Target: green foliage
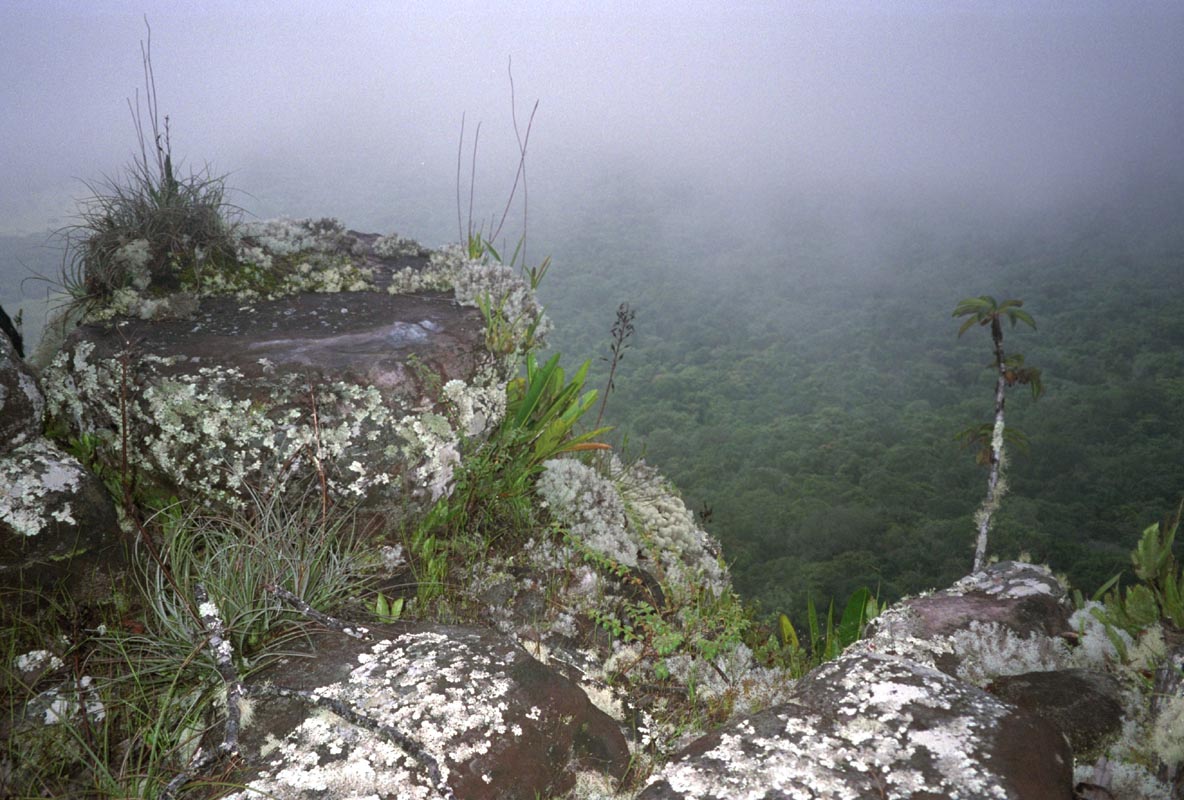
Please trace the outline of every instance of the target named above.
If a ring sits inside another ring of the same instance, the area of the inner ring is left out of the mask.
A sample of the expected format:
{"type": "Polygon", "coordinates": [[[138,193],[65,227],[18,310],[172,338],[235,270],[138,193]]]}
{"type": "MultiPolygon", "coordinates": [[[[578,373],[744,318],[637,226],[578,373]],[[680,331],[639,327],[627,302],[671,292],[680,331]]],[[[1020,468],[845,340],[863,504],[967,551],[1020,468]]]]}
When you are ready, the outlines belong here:
{"type": "MultiPolygon", "coordinates": [[[[1095,593],[1094,599],[1103,598],[1104,609],[1094,609],[1094,616],[1107,625],[1107,632],[1119,653],[1125,659],[1125,646],[1113,629],[1120,629],[1133,636],[1154,625],[1162,623],[1184,631],[1184,572],[1178,564],[1172,552],[1173,543],[1180,524],[1182,505],[1170,520],[1146,527],[1131,556],[1131,563],[1140,582],[1124,589],[1117,585],[1119,576],[1114,577],[1095,593]]],[[[1076,596],[1077,603],[1081,606],[1081,597],[1076,596]]]]}
{"type": "Polygon", "coordinates": [[[523,311],[514,316],[507,316],[508,296],[503,296],[495,299],[486,295],[477,298],[478,307],[483,316],[485,331],[485,343],[488,350],[496,355],[507,355],[520,351],[527,352],[534,349],[538,344],[538,329],[543,319],[542,313],[527,319],[527,312],[523,311]]]}
{"type": "Polygon", "coordinates": [[[544,461],[566,452],[603,449],[608,446],[592,441],[611,429],[602,426],[583,433],[576,433],[576,426],[584,415],[595,403],[597,391],[590,390],[581,394],[590,364],[586,360],[568,382],[559,361],[559,354],[554,354],[541,367],[532,352],[526,356],[526,375],[512,380],[507,387],[507,408],[500,434],[506,440],[514,443],[514,449],[521,453],[522,471],[523,476],[535,476],[544,461]]]}
{"type": "Polygon", "coordinates": [[[458,468],[455,488],[449,496],[441,498],[411,532],[407,540],[413,559],[421,606],[443,595],[451,567],[462,571],[485,555],[489,548],[505,536],[530,529],[535,522],[531,489],[545,461],[565,452],[607,449],[607,445],[591,441],[609,429],[603,428],[581,433],[576,428],[595,401],[596,391],[582,392],[588,368],[587,362],[568,379],[557,353],[540,366],[533,353],[526,353],[526,375],[512,379],[507,386],[506,416],[487,441],[475,443],[458,468]]]}
{"type": "MultiPolygon", "coordinates": [[[[753,617],[734,592],[717,593],[704,585],[688,587],[671,586],[658,571],[660,593],[652,592],[633,571],[599,552],[586,547],[582,541],[565,531],[564,539],[578,550],[585,561],[623,586],[631,587],[635,598],[622,601],[616,608],[604,607],[592,611],[592,620],[616,641],[638,646],[638,654],[620,669],[615,678],[637,685],[653,680],[664,682],[672,680],[668,659],[674,656],[691,656],[693,660],[712,669],[716,659],[750,639],[753,617]]],[[[651,563],[659,564],[660,560],[651,543],[646,542],[651,563]]],[[[695,686],[682,687],[693,700],[695,686]]],[[[688,722],[702,729],[703,719],[688,722]]],[[[730,705],[731,699],[726,697],[719,702],[730,705]]],[[[705,711],[708,717],[720,708],[705,711]]]]}
{"type": "Polygon", "coordinates": [[[161,528],[160,560],[141,550],[137,565],[146,611],[145,623],[155,642],[173,641],[181,650],[202,639],[202,624],[193,604],[193,587],[200,582],[221,611],[227,637],[239,658],[248,657],[287,632],[300,617],[266,592],[269,584],[284,588],[318,610],[329,612],[340,607],[365,587],[365,569],[349,513],[336,511],[326,516],[319,494],[252,495],[249,508],[217,514],[204,509],[184,510],[179,504],[163,510],[153,522],[161,528]]]}
{"type": "Polygon", "coordinates": [[[1035,330],[1036,325],[1032,317],[1021,309],[1024,301],[1016,299],[1010,299],[998,304],[993,296],[983,295],[982,296],[964,299],[959,302],[951,316],[957,317],[964,316],[970,317],[962,324],[958,332],[959,337],[976,324],[985,327],[997,324],[999,320],[1005,317],[1010,321],[1013,329],[1017,321],[1023,321],[1035,330]]]}
{"type": "Polygon", "coordinates": [[[950,532],[967,528],[982,493],[974,457],[952,445],[949,438],[979,416],[995,378],[975,354],[985,342],[962,339],[953,346],[946,314],[918,314],[917,308],[950,308],[959,298],[950,287],[971,287],[962,294],[981,295],[991,284],[1009,287],[1009,296],[1040,297],[1039,337],[1027,337],[1026,362],[1045,367],[1041,402],[1008,402],[1006,435],[1015,426],[1031,435],[1031,451],[1007,462],[1013,493],[995,516],[991,549],[1005,559],[1024,549],[1083,587],[1097,587],[1129,563],[1128,532],[1148,525],[1148,508],[1175,506],[1184,477],[1184,296],[1178,290],[1179,226],[1063,228],[1029,241],[1004,231],[952,230],[927,238],[913,229],[885,233],[874,270],[846,263],[824,233],[782,239],[782,248],[701,237],[677,242],[661,236],[663,198],[614,196],[563,227],[552,250],[565,267],[542,287],[542,297],[557,324],[548,341],[567,356],[593,359],[588,385],[605,386],[604,325],[625,295],[646,314],[646,335],[617,370],[617,388],[604,421],[630,441],[681,488],[690,508],[709,504],[737,587],[774,629],[781,609],[803,633],[807,595],[841,604],[859,585],[879,586],[884,601],[951,583],[966,573],[966,541],[950,532]],[[728,281],[717,266],[726,261],[739,273],[728,281]]]}
{"type": "MultiPolygon", "coordinates": [[[[1157,611],[1157,618],[1161,617],[1178,629],[1184,629],[1184,573],[1178,565],[1173,553],[1173,544],[1180,524],[1182,505],[1170,521],[1149,526],[1145,529],[1132,557],[1135,573],[1144,583],[1130,590],[1142,588],[1146,590],[1139,604],[1141,609],[1148,612],[1152,609],[1157,611]]],[[[1131,600],[1129,592],[1127,598],[1128,612],[1131,600]]]]}
{"type": "Polygon", "coordinates": [[[404,609],[405,599],[401,597],[388,599],[383,592],[378,592],[375,599],[374,608],[375,616],[382,622],[393,622],[399,620],[404,609]]]}
{"type": "Polygon", "coordinates": [[[881,613],[882,607],[868,588],[862,586],[850,595],[837,626],[834,619],[835,607],[833,600],[829,605],[824,625],[818,613],[812,597],[807,600],[806,622],[809,635],[808,643],[802,643],[795,627],[789,617],[783,613],[778,616],[778,648],[765,648],[764,657],[785,667],[797,678],[820,664],[837,657],[851,644],[863,637],[868,623],[881,613]]]}
{"type": "Polygon", "coordinates": [[[27,593],[18,598],[4,597],[0,642],[0,723],[6,735],[0,738],[0,758],[5,762],[4,788],[8,797],[158,798],[170,779],[186,767],[213,719],[210,715],[221,681],[207,656],[204,636],[194,640],[184,649],[155,641],[121,603],[80,606],[63,597],[32,598],[27,593]],[[31,676],[15,670],[16,657],[34,650],[48,650],[58,660],[31,676]]]}

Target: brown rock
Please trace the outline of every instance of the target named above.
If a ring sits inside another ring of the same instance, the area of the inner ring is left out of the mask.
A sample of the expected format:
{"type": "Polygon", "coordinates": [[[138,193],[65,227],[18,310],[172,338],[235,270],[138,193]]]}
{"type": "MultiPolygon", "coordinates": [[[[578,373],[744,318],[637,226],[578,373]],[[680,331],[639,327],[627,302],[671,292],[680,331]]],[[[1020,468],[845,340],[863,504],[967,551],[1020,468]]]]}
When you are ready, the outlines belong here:
{"type": "Polygon", "coordinates": [[[268,792],[287,798],[375,796],[388,799],[437,796],[424,755],[433,762],[456,797],[468,800],[525,800],[560,796],[573,786],[578,769],[594,770],[621,777],[629,764],[629,748],[613,720],[593,706],[580,688],[531,657],[510,640],[491,630],[424,623],[374,627],[375,641],[364,642],[336,634],[314,635],[309,657],[295,657],[265,670],[251,681],[314,693],[345,705],[365,723],[350,722],[296,697],[256,699],[252,722],[242,736],[242,750],[248,766],[235,778],[247,787],[239,798],[268,792]],[[384,730],[405,735],[423,755],[411,754],[384,730]]]}
{"type": "Polygon", "coordinates": [[[1119,682],[1112,675],[1081,669],[1067,669],[1047,672],[1034,672],[996,678],[987,689],[997,697],[1025,709],[1050,722],[1067,736],[1077,762],[1092,763],[1121,732],[1124,713],[1119,682]]]}

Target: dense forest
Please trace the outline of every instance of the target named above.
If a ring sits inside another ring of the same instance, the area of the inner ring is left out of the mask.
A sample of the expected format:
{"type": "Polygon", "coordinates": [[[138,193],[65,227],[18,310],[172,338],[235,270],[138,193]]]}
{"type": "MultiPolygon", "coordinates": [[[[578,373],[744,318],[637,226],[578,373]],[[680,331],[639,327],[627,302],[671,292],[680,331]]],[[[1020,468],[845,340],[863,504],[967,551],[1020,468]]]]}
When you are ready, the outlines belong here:
{"type": "MultiPolygon", "coordinates": [[[[1016,215],[994,225],[957,208],[845,205],[761,204],[763,217],[713,218],[719,198],[698,198],[691,183],[646,185],[612,175],[560,214],[539,210],[531,250],[551,253],[555,263],[540,291],[557,325],[549,343],[569,365],[592,359],[590,386],[605,386],[610,326],[622,301],[637,312],[604,419],[617,428],[609,438],[627,458],[645,457],[678,484],[691,508],[711,510],[707,527],[722,540],[738,590],[768,614],[784,611],[800,618],[809,597],[822,604],[866,585],[887,599],[949,583],[969,570],[974,536],[972,517],[985,492],[986,472],[955,439],[959,431],[990,420],[993,411],[990,337],[976,327],[960,338],[951,312],[961,298],[983,294],[1022,299],[1039,327],[1006,329],[1005,348],[1043,370],[1045,393],[1037,403],[1019,386],[1008,393],[1008,422],[1028,436],[1028,450],[1009,449],[1008,493],[991,539],[989,554],[1046,561],[1088,593],[1125,567],[1141,527],[1175,509],[1184,488],[1184,187],[1172,186],[1107,207],[1063,214],[1054,220],[1016,215]]],[[[0,238],[0,302],[11,312],[21,304],[21,279],[31,271],[55,276],[62,256],[44,236],[0,238]]],[[[25,282],[26,334],[35,339],[42,320],[45,284],[25,282]]]]}
{"type": "Polygon", "coordinates": [[[1002,558],[1026,555],[1063,573],[1087,594],[1124,568],[1142,527],[1176,509],[1184,487],[1184,191],[1174,185],[1104,209],[1086,209],[1051,220],[1016,216],[996,226],[968,223],[964,213],[932,208],[868,210],[853,227],[834,208],[786,209],[784,222],[753,227],[748,237],[715,238],[710,219],[687,217],[672,227],[661,209],[694,206],[687,196],[655,195],[650,205],[617,195],[605,208],[585,208],[584,223],[554,245],[556,268],[542,292],[558,327],[550,343],[572,361],[594,359],[593,385],[605,386],[610,325],[621,301],[635,309],[635,334],[616,375],[605,418],[619,427],[614,440],[628,452],[657,464],[680,486],[690,506],[711,511],[709,528],[723,541],[738,589],[767,613],[801,614],[810,595],[820,604],[866,585],[888,599],[949,583],[970,570],[974,535],[972,516],[985,494],[986,472],[957,440],[957,433],[994,416],[991,336],[975,327],[959,339],[951,313],[960,298],[985,294],[1022,299],[1039,327],[1006,329],[1004,346],[1043,370],[1045,393],[1037,402],[1018,385],[1008,395],[1008,423],[1028,436],[1027,451],[1010,447],[1007,494],[988,551],[1002,558]]]}

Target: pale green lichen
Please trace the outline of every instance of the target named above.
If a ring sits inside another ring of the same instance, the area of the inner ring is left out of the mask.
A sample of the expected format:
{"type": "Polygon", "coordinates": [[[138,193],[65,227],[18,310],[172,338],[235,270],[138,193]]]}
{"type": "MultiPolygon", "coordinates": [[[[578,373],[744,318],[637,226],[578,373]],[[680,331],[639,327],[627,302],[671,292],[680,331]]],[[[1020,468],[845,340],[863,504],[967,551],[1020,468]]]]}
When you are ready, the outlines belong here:
{"type": "Polygon", "coordinates": [[[374,255],[384,258],[413,257],[425,257],[430,255],[430,251],[415,240],[403,237],[395,233],[378,237],[373,246],[374,255]]]}
{"type": "Polygon", "coordinates": [[[966,628],[957,630],[950,635],[953,651],[960,661],[956,671],[959,678],[977,686],[984,686],[997,677],[1063,669],[1070,664],[1072,656],[1067,643],[1062,639],[1039,634],[1022,637],[1001,623],[983,622],[974,620],[966,628]]]}
{"type": "Polygon", "coordinates": [[[74,493],[80,488],[86,472],[77,461],[56,449],[45,439],[37,439],[0,457],[0,521],[19,535],[30,537],[40,534],[56,523],[76,525],[69,503],[58,505],[51,502],[55,495],[74,493]]]}
{"type": "Polygon", "coordinates": [[[675,586],[705,586],[718,594],[730,589],[730,581],[720,559],[720,546],[712,537],[695,524],[693,515],[683,502],[672,485],[654,468],[639,460],[621,472],[617,481],[633,527],[643,536],[651,538],[670,583],[675,586]]]}
{"type": "Polygon", "coordinates": [[[484,304],[495,312],[507,327],[516,349],[520,349],[530,342],[536,345],[543,342],[552,325],[527,282],[512,268],[494,261],[473,261],[462,248],[452,245],[433,252],[426,267],[407,267],[393,274],[388,290],[392,295],[422,291],[453,291],[457,302],[463,305],[475,307],[484,304]]]}
{"type": "Polygon", "coordinates": [[[592,467],[574,459],[554,459],[545,463],[543,471],[538,480],[536,490],[551,513],[569,532],[587,547],[620,564],[637,568],[640,544],[635,533],[630,529],[624,503],[616,486],[592,467]]]}
{"type": "Polygon", "coordinates": [[[1184,763],[1184,696],[1177,696],[1168,699],[1161,705],[1150,733],[1150,742],[1152,749],[1161,762],[1173,767],[1184,763]]]}
{"type": "Polygon", "coordinates": [[[672,586],[707,587],[718,593],[731,587],[718,556],[719,546],[710,536],[696,525],[692,515],[670,484],[653,468],[640,461],[624,468],[615,458],[607,471],[612,478],[606,477],[593,468],[573,459],[557,459],[546,462],[537,490],[551,512],[585,546],[620,564],[636,568],[643,553],[659,559],[667,581],[672,586]]]}
{"type": "Polygon", "coordinates": [[[1124,650],[1128,650],[1134,644],[1134,640],[1127,632],[1108,624],[1104,618],[1105,605],[1095,601],[1087,601],[1084,606],[1073,613],[1070,617],[1069,623],[1078,636],[1078,644],[1073,656],[1075,665],[1086,668],[1103,670],[1110,666],[1121,663],[1121,656],[1115,644],[1115,640],[1121,642],[1124,650]]]}
{"type": "Polygon", "coordinates": [[[774,713],[775,723],[764,723],[766,731],[777,729],[776,735],[765,736],[747,719],[721,734],[716,745],[702,754],[670,762],[650,782],[663,781],[680,796],[705,800],[757,800],[768,796],[841,798],[848,800],[872,796],[907,797],[916,795],[981,800],[1010,797],[984,748],[968,746],[971,741],[987,745],[997,740],[1010,707],[943,674],[897,659],[861,655],[830,662],[818,671],[815,686],[833,686],[834,702],[824,714],[807,707],[787,707],[774,713]],[[918,721],[924,710],[926,721],[918,721]]]}
{"type": "MultiPolygon", "coordinates": [[[[316,687],[311,694],[350,708],[377,725],[406,733],[437,765],[445,782],[455,773],[473,774],[474,762],[489,753],[501,739],[525,737],[525,726],[532,725],[531,738],[552,725],[567,724],[537,705],[523,713],[513,704],[524,688],[510,677],[519,663],[530,660],[514,647],[491,653],[481,640],[431,631],[405,633],[396,640],[382,639],[361,654],[346,679],[316,687]]],[[[326,712],[313,712],[291,730],[267,744],[259,774],[229,798],[253,798],[269,792],[281,797],[325,796],[337,798],[382,797],[428,798],[440,795],[428,787],[410,755],[379,734],[363,729],[326,712]]]]}
{"type": "Polygon", "coordinates": [[[414,482],[413,494],[437,499],[449,492],[464,439],[483,436],[499,422],[506,408],[502,374],[493,359],[468,382],[451,380],[441,400],[444,408],[401,413],[376,386],[330,381],[315,386],[316,420],[312,412],[309,384],[300,374],[267,374],[261,379],[247,378],[239,368],[222,366],[199,367],[183,374],[166,374],[182,357],[141,356],[137,388],[122,407],[119,399],[128,394],[119,358],[95,358],[93,344],[81,341],[73,350],[60,352],[43,375],[50,414],[69,420],[74,430],[104,440],[106,453],[121,453],[124,423],[128,422],[128,463],[168,485],[182,487],[188,493],[234,505],[240,503],[242,486],[273,486],[312,468],[325,475],[327,488],[339,497],[362,497],[374,490],[392,491],[403,483],[391,480],[405,467],[414,482]]]}

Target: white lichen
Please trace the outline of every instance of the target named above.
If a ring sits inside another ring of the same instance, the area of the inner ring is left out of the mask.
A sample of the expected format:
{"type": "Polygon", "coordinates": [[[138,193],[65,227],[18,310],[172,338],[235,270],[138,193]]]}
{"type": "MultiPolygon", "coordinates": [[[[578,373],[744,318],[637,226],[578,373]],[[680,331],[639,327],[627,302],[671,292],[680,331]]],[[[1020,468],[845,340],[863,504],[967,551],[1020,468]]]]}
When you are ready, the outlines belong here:
{"type": "Polygon", "coordinates": [[[75,459],[59,451],[46,440],[38,439],[0,456],[0,521],[19,535],[33,537],[49,529],[55,524],[76,525],[70,502],[61,500],[61,495],[70,495],[78,491],[85,476],[85,471],[75,459]]]}
{"type": "Polygon", "coordinates": [[[47,650],[41,649],[21,654],[15,658],[13,664],[18,671],[25,672],[53,671],[62,667],[63,663],[59,657],[47,650]]]}
{"type": "Polygon", "coordinates": [[[514,342],[514,349],[521,349],[528,341],[538,344],[544,340],[552,325],[534,293],[516,270],[494,261],[481,262],[469,259],[465,251],[457,246],[448,246],[432,253],[426,268],[407,267],[393,275],[388,290],[392,295],[429,290],[442,291],[453,290],[457,303],[467,306],[478,306],[484,302],[503,320],[514,342]]]}
{"type": "Polygon", "coordinates": [[[966,628],[955,631],[950,637],[954,652],[959,660],[957,674],[959,678],[977,686],[984,686],[996,677],[1057,670],[1067,667],[1072,659],[1069,647],[1062,639],[1049,637],[1038,633],[1022,638],[1010,628],[999,623],[986,623],[974,620],[966,628]]]}

